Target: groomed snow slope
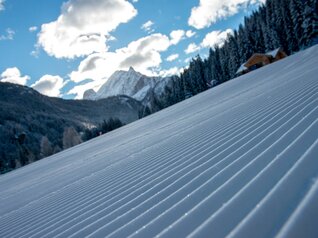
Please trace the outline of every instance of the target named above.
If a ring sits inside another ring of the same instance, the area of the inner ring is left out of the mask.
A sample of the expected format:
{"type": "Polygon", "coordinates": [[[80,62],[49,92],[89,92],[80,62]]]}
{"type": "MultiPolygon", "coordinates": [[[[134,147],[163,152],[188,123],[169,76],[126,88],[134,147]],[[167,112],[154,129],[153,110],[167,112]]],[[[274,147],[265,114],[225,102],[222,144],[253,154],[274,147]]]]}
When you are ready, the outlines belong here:
{"type": "Polygon", "coordinates": [[[0,177],[0,237],[7,237],[152,237],[157,235],[161,237],[274,237],[318,237],[318,137],[318,45],[305,51],[226,83],[153,115],[83,144],[0,177]]]}

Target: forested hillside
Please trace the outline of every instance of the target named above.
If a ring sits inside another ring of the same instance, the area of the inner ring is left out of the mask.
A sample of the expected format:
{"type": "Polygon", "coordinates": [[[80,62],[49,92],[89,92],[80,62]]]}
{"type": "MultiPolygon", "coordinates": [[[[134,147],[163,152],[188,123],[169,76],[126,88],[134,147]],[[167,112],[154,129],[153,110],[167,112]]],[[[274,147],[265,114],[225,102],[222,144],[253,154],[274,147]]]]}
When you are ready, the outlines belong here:
{"type": "Polygon", "coordinates": [[[199,55],[193,59],[181,75],[172,78],[170,87],[165,87],[164,94],[160,95],[160,100],[151,93],[145,98],[157,108],[151,110],[139,102],[128,97],[116,97],[93,102],[84,101],[65,100],[45,97],[30,89],[1,84],[0,111],[0,172],[6,172],[52,154],[79,143],[82,139],[87,140],[97,136],[101,132],[107,132],[109,127],[115,128],[161,109],[167,107],[231,79],[235,77],[237,69],[254,53],[264,53],[280,47],[289,55],[318,43],[318,0],[267,0],[265,4],[249,16],[244,21],[233,34],[229,35],[223,46],[211,48],[207,59],[202,59],[199,55]],[[112,117],[120,120],[109,120],[112,117]]]}
{"type": "Polygon", "coordinates": [[[0,83],[0,173],[4,173],[56,153],[60,151],[71,147],[98,135],[101,133],[105,133],[117,127],[139,119],[143,107],[139,102],[131,98],[124,96],[113,97],[97,101],[75,100],[65,100],[58,98],[51,98],[42,95],[30,88],[10,83],[0,83]]]}
{"type": "Polygon", "coordinates": [[[267,0],[265,5],[262,6],[250,16],[245,18],[244,23],[239,26],[238,30],[234,30],[234,34],[229,36],[222,47],[215,46],[214,49],[210,49],[208,58],[204,59],[198,56],[191,61],[189,67],[181,74],[178,85],[179,92],[174,95],[180,101],[187,97],[195,95],[207,89],[212,86],[225,82],[235,77],[236,72],[242,63],[243,63],[254,53],[264,53],[280,47],[289,55],[318,43],[318,0],[267,0]]]}

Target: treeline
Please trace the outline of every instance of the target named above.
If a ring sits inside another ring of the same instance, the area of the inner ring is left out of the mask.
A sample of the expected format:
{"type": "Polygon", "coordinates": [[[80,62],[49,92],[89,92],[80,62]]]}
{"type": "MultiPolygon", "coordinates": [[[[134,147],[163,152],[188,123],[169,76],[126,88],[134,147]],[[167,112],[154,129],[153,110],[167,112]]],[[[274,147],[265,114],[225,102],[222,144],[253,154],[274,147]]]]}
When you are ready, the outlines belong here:
{"type": "MultiPolygon", "coordinates": [[[[248,17],[244,17],[244,23],[239,25],[238,29],[232,34],[230,34],[222,47],[215,46],[209,50],[209,54],[207,58],[203,59],[198,55],[190,61],[189,66],[178,76],[172,77],[172,86],[165,88],[165,95],[160,98],[154,98],[154,103],[159,110],[167,107],[184,100],[217,85],[225,82],[236,77],[236,73],[239,67],[251,57],[255,53],[265,53],[276,49],[280,47],[289,55],[318,43],[318,0],[267,0],[265,5],[261,6],[248,17]]],[[[154,112],[145,107],[144,113],[140,118],[154,112]]]]}
{"type": "Polygon", "coordinates": [[[142,108],[140,103],[130,98],[121,96],[96,101],[74,100],[65,100],[57,98],[50,98],[40,94],[31,88],[9,83],[0,82],[0,174],[5,173],[56,153],[76,145],[89,139],[112,130],[121,126],[125,123],[128,123],[138,119],[138,113],[142,108]],[[92,128],[90,131],[85,128],[92,128]]]}
{"type": "Polygon", "coordinates": [[[195,57],[190,63],[189,67],[181,74],[179,79],[175,83],[177,91],[174,95],[174,101],[181,101],[186,98],[190,97],[208,89],[209,88],[227,81],[234,78],[239,67],[254,53],[263,53],[268,52],[280,47],[289,55],[318,43],[318,0],[267,0],[265,5],[262,6],[250,16],[244,18],[244,23],[239,26],[238,30],[235,30],[233,35],[228,35],[228,38],[222,47],[215,46],[214,49],[210,49],[208,58],[203,60],[200,56],[195,57]]]}
{"type": "Polygon", "coordinates": [[[121,122],[118,118],[111,118],[107,120],[103,120],[103,122],[96,127],[89,129],[90,128],[86,128],[84,132],[82,137],[83,141],[87,141],[94,138],[98,136],[112,131],[121,127],[125,125],[125,124],[121,122]]]}
{"type": "Polygon", "coordinates": [[[16,120],[6,121],[0,126],[0,174],[5,173],[33,162],[43,158],[54,154],[83,142],[79,133],[82,129],[65,121],[57,119],[53,122],[54,126],[50,124],[52,119],[48,118],[34,119],[33,122],[27,125],[25,122],[17,118],[16,120]]]}
{"type": "Polygon", "coordinates": [[[4,125],[0,127],[0,174],[8,172],[33,162],[52,155],[61,151],[72,147],[103,134],[107,133],[124,125],[118,118],[112,118],[105,120],[97,126],[90,129],[69,124],[62,121],[54,125],[48,125],[50,120],[46,120],[45,118],[41,118],[41,122],[36,120],[31,125],[27,126],[22,122],[18,120],[12,121],[6,121],[4,125]]]}
{"type": "MultiPolygon", "coordinates": [[[[165,88],[165,95],[159,98],[153,97],[154,104],[158,108],[152,112],[147,106],[138,111],[140,119],[154,112],[165,108],[217,85],[234,78],[237,70],[253,53],[257,52],[261,53],[271,51],[281,46],[288,55],[318,43],[318,0],[267,0],[266,4],[262,6],[250,16],[244,19],[244,23],[228,37],[223,46],[210,49],[208,58],[203,59],[199,56],[195,57],[181,75],[172,78],[172,86],[165,88]]],[[[96,102],[69,102],[63,111],[60,107],[65,106],[66,102],[46,98],[38,95],[30,89],[26,91],[6,84],[0,84],[2,101],[0,109],[0,173],[4,173],[60,151],[115,129],[123,125],[119,119],[113,118],[104,121],[92,129],[86,129],[74,118],[85,115],[93,116],[99,114],[106,114],[107,110],[114,110],[117,104],[112,100],[96,102]],[[23,98],[11,96],[24,94],[23,98]],[[97,107],[92,111],[86,111],[93,107],[97,107]],[[103,106],[108,105],[108,109],[103,106]]]]}

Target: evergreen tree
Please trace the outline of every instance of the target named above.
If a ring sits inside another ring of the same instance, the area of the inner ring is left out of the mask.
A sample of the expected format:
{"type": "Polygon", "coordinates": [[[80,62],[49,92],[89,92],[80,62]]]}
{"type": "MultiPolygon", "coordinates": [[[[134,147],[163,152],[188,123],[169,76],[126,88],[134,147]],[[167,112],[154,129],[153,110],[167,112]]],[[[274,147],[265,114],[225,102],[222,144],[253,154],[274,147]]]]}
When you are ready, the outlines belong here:
{"type": "Polygon", "coordinates": [[[270,51],[280,46],[280,44],[277,31],[276,28],[276,21],[275,23],[276,17],[274,16],[276,16],[274,8],[274,5],[272,0],[268,0],[266,3],[266,26],[264,27],[263,28],[265,35],[265,43],[266,51],[270,51]]]}
{"type": "Polygon", "coordinates": [[[276,33],[278,37],[279,45],[276,47],[274,48],[281,47],[286,50],[287,49],[288,49],[287,34],[285,27],[284,17],[285,17],[283,12],[285,11],[284,4],[285,0],[276,0],[273,2],[274,10],[274,17],[276,33]]]}
{"type": "Polygon", "coordinates": [[[304,21],[302,25],[304,33],[302,36],[301,41],[301,45],[304,47],[308,47],[310,46],[318,43],[318,21],[317,10],[318,12],[317,5],[318,0],[309,0],[305,2],[304,12],[303,15],[304,21]]]}
{"type": "Polygon", "coordinates": [[[290,9],[293,25],[295,37],[297,41],[297,45],[296,50],[297,52],[300,48],[302,37],[304,32],[303,31],[303,4],[301,0],[290,0],[290,9]]]}
{"type": "Polygon", "coordinates": [[[235,77],[235,74],[240,65],[239,56],[239,52],[238,54],[239,48],[237,41],[237,33],[238,32],[234,31],[234,36],[232,35],[229,36],[228,43],[229,56],[228,61],[229,77],[231,78],[235,77]]]}
{"type": "Polygon", "coordinates": [[[294,29],[293,24],[291,13],[289,6],[290,6],[290,0],[283,0],[282,2],[281,9],[282,7],[283,24],[284,28],[283,31],[286,32],[286,38],[285,40],[286,44],[287,45],[283,46],[287,54],[290,54],[298,49],[298,43],[294,33],[294,29]]]}

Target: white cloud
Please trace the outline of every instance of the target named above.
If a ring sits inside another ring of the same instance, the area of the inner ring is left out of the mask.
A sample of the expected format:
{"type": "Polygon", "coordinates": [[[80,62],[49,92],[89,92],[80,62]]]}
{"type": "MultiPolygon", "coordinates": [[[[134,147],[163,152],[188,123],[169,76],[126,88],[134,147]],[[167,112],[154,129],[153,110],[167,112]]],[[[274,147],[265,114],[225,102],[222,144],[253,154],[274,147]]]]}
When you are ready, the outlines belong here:
{"type": "Polygon", "coordinates": [[[173,54],[169,56],[165,59],[169,62],[171,62],[177,59],[178,57],[179,59],[179,54],[173,54]]]}
{"type": "Polygon", "coordinates": [[[33,32],[37,31],[38,27],[36,26],[32,26],[30,27],[29,28],[29,32],[33,32]]]}
{"type": "Polygon", "coordinates": [[[160,76],[162,77],[166,77],[180,74],[181,71],[182,70],[176,67],[172,67],[174,68],[171,68],[167,70],[161,70],[159,73],[160,76]]]}
{"type": "Polygon", "coordinates": [[[60,76],[44,75],[36,82],[32,85],[30,86],[33,88],[43,95],[46,95],[52,97],[57,97],[61,96],[61,90],[65,84],[64,81],[60,76]]]}
{"type": "Polygon", "coordinates": [[[153,24],[154,26],[154,22],[153,22],[150,20],[146,22],[141,26],[141,29],[149,33],[151,33],[155,30],[153,29],[152,28],[153,24]]]}
{"type": "Polygon", "coordinates": [[[4,10],[4,5],[3,5],[5,0],[0,0],[0,11],[3,10],[4,10]]]}
{"type": "Polygon", "coordinates": [[[207,34],[201,44],[201,46],[206,48],[210,47],[212,48],[216,45],[220,47],[222,47],[224,43],[227,38],[228,34],[233,34],[233,30],[232,29],[228,29],[224,31],[213,31],[207,34]]]}
{"type": "Polygon", "coordinates": [[[77,98],[81,98],[84,91],[93,87],[96,89],[104,83],[111,75],[115,70],[126,70],[131,66],[135,68],[135,70],[147,75],[155,75],[154,69],[158,67],[162,61],[160,53],[167,50],[170,45],[170,41],[168,37],[161,34],[157,33],[139,39],[132,42],[126,47],[118,49],[114,52],[95,53],[90,55],[80,63],[77,71],[73,71],[70,75],[71,80],[75,82],[80,82],[86,79],[90,79],[94,81],[85,86],[81,85],[76,87],[69,92],[71,94],[77,94],[77,98]]]}
{"type": "Polygon", "coordinates": [[[14,68],[8,68],[3,72],[2,73],[0,79],[1,82],[8,82],[22,85],[26,85],[27,81],[31,78],[28,75],[22,76],[20,70],[16,67],[12,67],[14,68]]]}
{"type": "Polygon", "coordinates": [[[137,11],[130,2],[123,0],[70,0],[63,4],[61,14],[56,21],[41,25],[41,31],[38,38],[38,43],[48,54],[57,58],[71,58],[83,56],[96,52],[101,52],[108,49],[106,42],[110,37],[110,33],[118,27],[122,23],[126,23],[134,17],[137,13],[137,11]]]}
{"type": "Polygon", "coordinates": [[[200,50],[200,46],[199,46],[194,43],[190,43],[185,51],[186,55],[187,54],[193,53],[200,50]]]}
{"type": "Polygon", "coordinates": [[[137,2],[139,1],[137,0],[132,0],[132,2],[136,3],[137,2]]]}
{"type": "Polygon", "coordinates": [[[228,34],[233,34],[233,30],[232,29],[228,29],[224,31],[213,31],[207,34],[201,43],[198,45],[194,43],[189,44],[186,50],[185,51],[186,54],[190,54],[200,50],[200,49],[205,48],[213,48],[216,46],[222,47],[227,38],[228,34]]]}
{"type": "Polygon", "coordinates": [[[249,4],[257,4],[264,3],[266,0],[200,0],[199,6],[192,8],[191,15],[188,21],[189,25],[194,27],[197,29],[201,29],[209,26],[219,20],[235,14],[242,8],[246,7],[249,4]]]}
{"type": "Polygon", "coordinates": [[[0,35],[0,41],[5,40],[13,40],[14,34],[15,36],[15,31],[11,30],[13,29],[7,28],[6,30],[6,34],[4,35],[0,35]]]}
{"type": "Polygon", "coordinates": [[[196,33],[191,30],[187,30],[189,31],[186,31],[186,36],[189,38],[193,37],[196,33]]]}
{"type": "Polygon", "coordinates": [[[185,34],[186,34],[184,30],[175,30],[171,32],[170,35],[171,39],[171,43],[172,45],[176,45],[183,39],[184,39],[185,34]]]}
{"type": "Polygon", "coordinates": [[[185,59],[184,62],[188,64],[192,59],[192,57],[189,57],[185,59]]]}
{"type": "Polygon", "coordinates": [[[103,83],[106,83],[102,81],[93,81],[82,85],[78,85],[71,89],[67,94],[70,95],[76,95],[75,99],[82,99],[85,91],[89,89],[93,89],[96,92],[101,87],[103,83]]]}

